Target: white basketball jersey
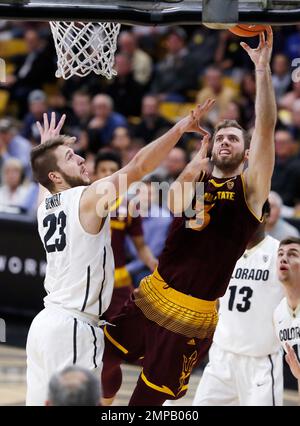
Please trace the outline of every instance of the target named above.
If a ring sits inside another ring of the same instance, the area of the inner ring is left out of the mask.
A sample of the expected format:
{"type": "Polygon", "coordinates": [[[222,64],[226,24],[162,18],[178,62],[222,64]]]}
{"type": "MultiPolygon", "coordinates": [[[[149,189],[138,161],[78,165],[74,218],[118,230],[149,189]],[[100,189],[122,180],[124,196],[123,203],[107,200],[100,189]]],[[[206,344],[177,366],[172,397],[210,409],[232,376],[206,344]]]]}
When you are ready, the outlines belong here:
{"type": "Polygon", "coordinates": [[[236,264],[231,280],[224,296],[220,298],[219,321],[214,336],[214,342],[225,350],[239,354],[250,356],[266,356],[278,351],[280,347],[273,325],[273,311],[283,297],[283,290],[276,274],[276,261],[279,242],[270,236],[266,236],[260,243],[251,249],[246,251],[236,264]]]}
{"type": "Polygon", "coordinates": [[[274,323],[276,331],[276,334],[284,349],[285,349],[285,343],[289,343],[290,346],[294,347],[299,359],[300,353],[300,304],[294,312],[288,305],[287,300],[285,297],[280,303],[275,310],[274,315],[274,323]]]}
{"type": "Polygon", "coordinates": [[[44,284],[48,295],[44,299],[45,306],[54,305],[69,310],[75,311],[96,321],[109,306],[113,289],[114,275],[114,259],[111,247],[110,226],[110,220],[108,216],[101,230],[97,235],[89,234],[83,229],[79,219],[79,206],[82,193],[86,187],[80,186],[58,193],[46,198],[41,204],[38,210],[38,230],[47,255],[47,266],[44,284]]]}

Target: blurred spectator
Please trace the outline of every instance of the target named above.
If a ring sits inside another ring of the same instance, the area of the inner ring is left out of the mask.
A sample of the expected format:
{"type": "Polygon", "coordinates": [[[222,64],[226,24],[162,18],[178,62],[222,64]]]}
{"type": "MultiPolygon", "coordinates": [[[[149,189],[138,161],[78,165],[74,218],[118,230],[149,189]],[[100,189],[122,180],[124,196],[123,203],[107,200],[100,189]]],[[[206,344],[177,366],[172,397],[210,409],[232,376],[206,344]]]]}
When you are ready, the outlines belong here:
{"type": "Polygon", "coordinates": [[[214,62],[214,53],[218,45],[219,35],[217,31],[211,30],[204,26],[200,24],[196,29],[192,35],[191,40],[188,47],[194,59],[198,74],[202,74],[205,67],[214,62]]]}
{"type": "Polygon", "coordinates": [[[148,54],[138,47],[137,42],[137,38],[135,34],[131,32],[127,31],[122,31],[119,36],[118,40],[118,44],[120,53],[125,54],[131,59],[132,69],[134,80],[142,85],[146,85],[149,81],[151,76],[152,70],[152,59],[148,54]]]}
{"type": "Polygon", "coordinates": [[[187,101],[188,94],[188,90],[197,88],[197,77],[198,73],[194,58],[188,50],[186,46],[187,36],[184,30],[179,27],[170,28],[166,41],[167,53],[165,59],[164,59],[156,65],[153,82],[151,86],[151,93],[159,95],[160,100],[179,102],[187,101]]]}
{"type": "Polygon", "coordinates": [[[297,143],[299,148],[300,148],[300,99],[297,99],[294,103],[292,107],[291,122],[289,126],[288,127],[289,130],[292,134],[297,143]]]}
{"type": "Polygon", "coordinates": [[[283,239],[290,237],[299,237],[299,233],[297,229],[283,219],[281,217],[282,200],[280,196],[275,192],[271,191],[268,198],[270,203],[271,210],[269,215],[266,220],[266,230],[267,234],[275,238],[280,241],[283,239]]]}
{"type": "Polygon", "coordinates": [[[91,101],[91,97],[89,93],[85,91],[81,90],[82,91],[77,91],[73,94],[71,104],[72,113],[67,117],[67,122],[66,127],[69,134],[78,138],[80,138],[81,132],[86,129],[91,119],[92,109],[91,101]]]}
{"type": "Polygon", "coordinates": [[[132,71],[132,64],[130,58],[125,54],[117,54],[115,57],[115,69],[117,74],[108,84],[106,92],[113,98],[115,110],[127,117],[140,115],[141,106],[141,102],[144,92],[143,86],[135,80],[132,71]],[[130,101],[128,98],[128,94],[132,94],[130,101]]]}
{"type": "Polygon", "coordinates": [[[23,28],[24,22],[20,21],[12,21],[2,20],[1,18],[0,25],[0,40],[2,41],[6,40],[10,40],[14,38],[19,38],[23,36],[23,28]]]}
{"type": "Polygon", "coordinates": [[[21,206],[22,212],[23,212],[29,215],[35,220],[36,220],[36,214],[38,206],[39,193],[40,189],[39,188],[39,184],[35,182],[30,182],[27,186],[27,192],[20,206],[21,206]]]}
{"type": "Polygon", "coordinates": [[[27,55],[21,55],[14,58],[13,62],[15,66],[15,71],[13,75],[8,75],[6,85],[10,90],[12,100],[18,101],[19,113],[21,118],[27,110],[27,95],[33,90],[38,88],[41,89],[45,83],[51,82],[55,81],[55,63],[52,50],[47,45],[36,30],[32,29],[28,29],[24,35],[24,39],[27,45],[28,53],[27,55]]]}
{"type": "Polygon", "coordinates": [[[2,170],[2,181],[3,183],[0,188],[0,209],[4,209],[8,207],[21,207],[24,201],[28,191],[28,189],[23,183],[24,177],[24,173],[22,163],[18,159],[14,158],[9,158],[5,163],[2,170]]]}
{"type": "MultiPolygon", "coordinates": [[[[71,112],[66,114],[65,132],[70,135],[76,137],[76,141],[74,146],[74,150],[78,153],[83,156],[87,159],[89,145],[89,139],[87,131],[88,125],[92,117],[92,106],[91,97],[89,93],[84,90],[78,90],[73,94],[71,104],[71,112]]],[[[96,140],[94,141],[93,137],[95,138],[98,136],[91,133],[92,140],[96,145],[96,140]]]]}
{"type": "Polygon", "coordinates": [[[120,156],[122,164],[122,166],[126,165],[130,160],[129,155],[129,151],[131,143],[131,137],[129,131],[127,127],[120,127],[122,126],[118,127],[114,130],[111,142],[111,147],[116,151],[117,151],[120,156]]]}
{"type": "Polygon", "coordinates": [[[241,83],[241,105],[246,125],[246,129],[250,129],[254,126],[255,116],[255,102],[256,84],[255,77],[253,73],[248,72],[243,75],[241,83]]]}
{"type": "Polygon", "coordinates": [[[284,49],[286,54],[290,60],[291,61],[295,58],[299,58],[300,56],[300,25],[297,25],[294,32],[286,38],[285,43],[284,49]]]}
{"type": "Polygon", "coordinates": [[[288,59],[284,54],[278,54],[273,57],[272,66],[272,80],[275,92],[277,102],[287,91],[287,90],[291,88],[291,72],[289,64],[288,59]]]}
{"type": "Polygon", "coordinates": [[[133,132],[135,137],[143,140],[143,142],[147,144],[153,141],[162,134],[164,133],[172,126],[170,122],[160,115],[159,110],[159,103],[158,99],[154,96],[150,95],[145,95],[142,101],[142,109],[141,120],[139,124],[134,127],[133,132]]]}
{"type": "Polygon", "coordinates": [[[279,108],[283,108],[292,111],[294,103],[296,102],[296,100],[300,99],[300,81],[298,82],[293,82],[292,88],[293,89],[281,97],[278,101],[279,108]]]}
{"type": "Polygon", "coordinates": [[[69,105],[67,99],[61,91],[60,88],[55,88],[52,93],[52,90],[47,97],[48,109],[48,110],[56,112],[57,116],[61,116],[60,117],[64,114],[68,117],[72,115],[72,109],[69,105]]]}
{"type": "MultiPolygon", "coordinates": [[[[216,65],[220,71],[227,75],[229,75],[240,81],[242,70],[245,64],[245,56],[240,46],[240,38],[234,34],[227,30],[223,31],[219,32],[219,38],[218,43],[215,50],[215,61],[216,65]]],[[[246,41],[249,42],[249,39],[246,41]]]]}
{"type": "Polygon", "coordinates": [[[275,133],[275,165],[272,179],[271,188],[279,194],[283,200],[283,203],[288,206],[294,206],[296,202],[300,200],[300,159],[296,157],[297,145],[294,140],[291,133],[287,130],[277,130],[275,133]]]}
{"type": "Polygon", "coordinates": [[[220,115],[220,120],[228,119],[237,121],[242,127],[245,127],[245,121],[243,113],[243,110],[239,102],[233,100],[229,102],[226,109],[223,113],[223,115],[220,115]]]}
{"type": "MultiPolygon", "coordinates": [[[[10,154],[8,153],[7,146],[4,142],[3,138],[1,138],[1,132],[0,134],[0,186],[2,183],[2,171],[4,163],[10,158],[12,158],[10,154]]],[[[1,124],[1,120],[0,122],[1,124]]]]}
{"type": "Polygon", "coordinates": [[[173,182],[174,182],[186,166],[188,161],[187,154],[185,150],[179,147],[174,147],[170,152],[167,157],[164,161],[161,166],[155,173],[158,172],[159,176],[165,181],[171,184],[173,182]]]}
{"type": "Polygon", "coordinates": [[[218,68],[214,67],[210,67],[206,69],[204,76],[204,82],[203,87],[200,91],[197,96],[196,102],[202,104],[209,98],[214,98],[216,101],[215,105],[212,111],[208,114],[207,119],[213,126],[218,122],[220,118],[226,111],[228,105],[230,101],[234,100],[236,96],[235,91],[231,88],[224,85],[222,78],[222,72],[218,68]]]}
{"type": "MultiPolygon", "coordinates": [[[[32,144],[36,144],[40,143],[40,134],[37,128],[36,123],[38,121],[42,122],[44,113],[48,112],[47,98],[45,93],[40,90],[34,90],[29,94],[28,99],[29,111],[26,115],[24,119],[23,129],[21,133],[22,136],[31,141],[32,144]]],[[[50,118],[50,111],[48,114],[48,118],[50,118]]]]}
{"type": "Polygon", "coordinates": [[[6,146],[8,154],[20,160],[25,170],[25,174],[28,176],[31,176],[30,158],[31,145],[29,141],[18,134],[17,128],[14,122],[11,118],[4,118],[0,120],[0,146],[2,145],[6,146]]]}
{"type": "MultiPolygon", "coordinates": [[[[158,188],[156,185],[160,183],[160,180],[158,176],[153,175],[143,180],[147,185],[147,191],[141,191],[139,197],[140,200],[141,214],[143,218],[142,225],[145,242],[150,249],[153,255],[157,258],[161,253],[167,236],[168,230],[172,220],[169,210],[163,208],[159,206],[159,199],[158,188]]],[[[127,245],[129,253],[132,259],[126,266],[133,279],[134,286],[137,287],[141,279],[151,273],[151,272],[139,258],[135,247],[131,240],[127,238],[127,245]]]]}
{"type": "Polygon", "coordinates": [[[93,116],[91,120],[88,125],[89,151],[97,153],[100,148],[109,144],[112,138],[114,130],[118,127],[127,127],[127,122],[125,117],[118,113],[114,112],[114,106],[112,98],[110,96],[102,94],[98,94],[93,98],[92,103],[92,110],[93,116]]]}
{"type": "Polygon", "coordinates": [[[54,375],[49,382],[48,399],[45,403],[46,406],[97,406],[101,405],[101,391],[100,378],[96,377],[91,371],[78,366],[72,366],[64,368],[64,370],[54,375]]]}
{"type": "Polygon", "coordinates": [[[131,28],[133,33],[137,38],[138,43],[140,48],[147,52],[150,56],[156,60],[158,59],[161,38],[165,35],[168,30],[167,26],[144,26],[136,25],[131,28]]]}

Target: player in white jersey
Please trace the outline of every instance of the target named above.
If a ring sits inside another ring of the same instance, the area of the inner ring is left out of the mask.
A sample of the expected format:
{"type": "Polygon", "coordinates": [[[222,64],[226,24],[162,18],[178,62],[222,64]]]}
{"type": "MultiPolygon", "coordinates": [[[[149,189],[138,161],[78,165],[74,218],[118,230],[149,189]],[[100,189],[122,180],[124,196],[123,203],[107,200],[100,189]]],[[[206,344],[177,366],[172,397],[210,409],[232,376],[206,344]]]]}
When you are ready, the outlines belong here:
{"type": "MultiPolygon", "coordinates": [[[[283,387],[282,354],[279,343],[275,335],[272,318],[274,309],[283,297],[283,290],[276,276],[276,261],[279,242],[273,238],[265,235],[265,223],[262,223],[250,241],[244,254],[237,262],[229,285],[224,296],[220,298],[219,319],[209,354],[209,362],[205,368],[192,405],[282,405],[283,399],[283,387]]],[[[266,216],[269,206],[267,201],[264,207],[266,216]]]]}
{"type": "Polygon", "coordinates": [[[127,191],[128,187],[156,168],[180,139],[184,132],[196,132],[204,134],[207,145],[208,141],[207,132],[199,126],[199,119],[213,107],[214,101],[208,99],[203,106],[198,105],[189,115],[181,120],[162,136],[142,149],[137,154],[126,166],[110,176],[90,184],[90,179],[87,172],[84,159],[75,153],[70,144],[74,139],[66,136],[59,136],[65,117],[57,125],[54,112],[49,123],[46,113],[44,117],[44,128],[38,123],[42,144],[32,149],[31,160],[33,172],[38,182],[49,191],[47,196],[41,203],[38,210],[38,229],[47,255],[47,267],[45,281],[45,288],[48,294],[45,298],[45,309],[35,317],[29,331],[27,342],[27,405],[41,405],[45,402],[48,382],[53,373],[71,364],[75,364],[94,370],[100,378],[104,345],[103,333],[98,321],[109,305],[113,289],[114,275],[114,267],[110,239],[109,208],[118,197],[127,191]]]}
{"type": "Polygon", "coordinates": [[[284,288],[285,297],[276,308],[274,312],[274,323],[277,336],[283,347],[287,352],[286,359],[294,375],[298,380],[298,387],[300,392],[299,380],[300,382],[300,365],[299,361],[300,353],[300,238],[291,237],[281,241],[278,252],[277,269],[278,276],[284,288]]]}

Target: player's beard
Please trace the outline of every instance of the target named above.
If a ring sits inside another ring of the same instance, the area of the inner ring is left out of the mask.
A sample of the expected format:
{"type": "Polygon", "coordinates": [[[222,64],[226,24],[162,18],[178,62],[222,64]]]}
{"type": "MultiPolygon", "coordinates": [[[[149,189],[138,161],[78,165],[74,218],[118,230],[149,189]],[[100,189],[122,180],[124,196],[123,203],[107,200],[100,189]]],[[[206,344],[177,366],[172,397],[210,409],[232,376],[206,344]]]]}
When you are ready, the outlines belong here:
{"type": "Polygon", "coordinates": [[[85,181],[81,176],[77,176],[75,177],[67,175],[66,173],[61,170],[60,171],[60,172],[66,183],[72,188],[80,186],[85,186],[89,185],[90,182],[85,181]]]}
{"type": "Polygon", "coordinates": [[[239,153],[234,156],[224,157],[222,158],[218,157],[216,153],[212,153],[212,161],[214,165],[215,166],[220,170],[227,173],[233,172],[234,174],[236,170],[244,160],[245,156],[245,152],[241,152],[243,153],[239,153]]]}

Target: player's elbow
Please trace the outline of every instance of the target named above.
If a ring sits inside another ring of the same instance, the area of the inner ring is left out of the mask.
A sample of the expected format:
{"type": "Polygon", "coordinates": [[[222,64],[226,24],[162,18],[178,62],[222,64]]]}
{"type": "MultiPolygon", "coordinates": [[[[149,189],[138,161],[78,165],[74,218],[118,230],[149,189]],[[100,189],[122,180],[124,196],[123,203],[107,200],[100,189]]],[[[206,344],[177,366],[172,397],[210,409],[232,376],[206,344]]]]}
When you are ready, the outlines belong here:
{"type": "Polygon", "coordinates": [[[146,175],[152,171],[152,168],[150,168],[145,159],[143,155],[142,155],[139,151],[131,161],[130,164],[131,164],[135,174],[136,174],[136,180],[140,180],[141,179],[146,175]]]}
{"type": "Polygon", "coordinates": [[[126,168],[127,173],[130,173],[131,179],[133,181],[138,181],[142,179],[147,173],[149,173],[146,168],[143,161],[139,158],[139,154],[137,154],[128,164],[126,168]]]}

